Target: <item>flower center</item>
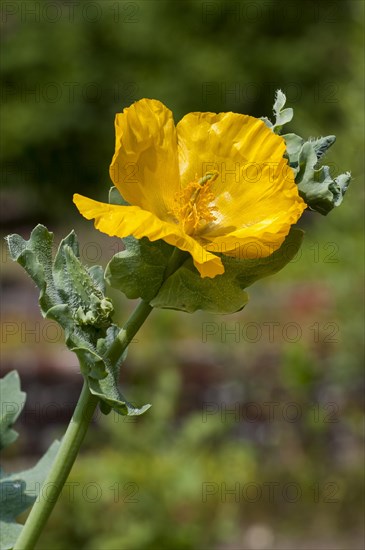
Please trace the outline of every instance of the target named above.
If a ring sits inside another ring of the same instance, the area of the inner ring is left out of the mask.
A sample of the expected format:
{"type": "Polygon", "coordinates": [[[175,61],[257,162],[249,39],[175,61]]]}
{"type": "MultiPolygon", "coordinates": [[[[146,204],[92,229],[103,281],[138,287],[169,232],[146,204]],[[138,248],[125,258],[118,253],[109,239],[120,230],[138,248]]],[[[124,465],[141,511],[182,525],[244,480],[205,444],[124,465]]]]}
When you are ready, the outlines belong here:
{"type": "Polygon", "coordinates": [[[216,170],[206,173],[201,179],[193,181],[186,186],[183,191],[177,194],[175,201],[177,203],[172,212],[182,225],[185,232],[190,235],[194,235],[206,225],[216,219],[212,211],[218,210],[212,203],[214,196],[210,189],[213,182],[215,181],[219,174],[216,170]]]}

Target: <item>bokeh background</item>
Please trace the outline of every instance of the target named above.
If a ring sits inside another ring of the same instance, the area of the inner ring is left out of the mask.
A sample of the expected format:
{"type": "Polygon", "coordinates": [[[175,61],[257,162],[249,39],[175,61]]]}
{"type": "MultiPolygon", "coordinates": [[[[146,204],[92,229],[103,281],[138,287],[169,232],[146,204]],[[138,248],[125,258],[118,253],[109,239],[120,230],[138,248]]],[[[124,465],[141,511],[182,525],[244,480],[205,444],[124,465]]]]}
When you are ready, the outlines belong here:
{"type": "MultiPolygon", "coordinates": [[[[287,129],[305,137],[336,134],[338,139],[326,159],[336,173],[351,170],[354,178],[343,205],[325,218],[316,213],[305,217],[306,240],[300,253],[281,273],[250,288],[250,302],[242,312],[227,317],[156,310],[131,345],[121,379],[125,394],[136,404],[153,403],[146,416],[134,420],[98,414],[38,548],[103,550],[180,549],[363,549],[363,319],[362,315],[363,239],[363,39],[364,3],[360,0],[333,0],[171,1],[159,0],[54,2],[2,1],[1,5],[2,41],[2,233],[18,232],[25,237],[39,221],[55,232],[58,241],[75,226],[84,262],[106,264],[114,252],[121,249],[121,242],[98,234],[86,220],[81,219],[71,201],[74,191],[105,201],[110,184],[108,169],[114,146],[114,115],[142,96],[159,99],[172,109],[177,121],[189,111],[231,111],[270,117],[275,90],[281,87],[296,115],[287,129]]],[[[21,437],[3,456],[4,467],[10,472],[34,464],[55,437],[61,437],[82,385],[75,357],[64,348],[61,332],[53,323],[40,319],[36,291],[19,266],[11,262],[3,246],[1,259],[3,299],[1,340],[3,374],[17,367],[28,396],[25,410],[17,425],[21,437]]],[[[111,292],[120,305],[118,320],[123,323],[134,304],[111,292]]]]}

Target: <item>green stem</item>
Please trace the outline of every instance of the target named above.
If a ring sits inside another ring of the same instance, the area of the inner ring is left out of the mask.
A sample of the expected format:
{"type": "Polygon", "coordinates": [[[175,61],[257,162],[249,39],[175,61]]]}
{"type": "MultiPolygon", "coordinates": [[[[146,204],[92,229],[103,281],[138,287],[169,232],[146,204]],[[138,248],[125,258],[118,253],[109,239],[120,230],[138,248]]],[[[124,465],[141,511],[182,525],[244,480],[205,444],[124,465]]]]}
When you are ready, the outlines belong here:
{"type": "MultiPolygon", "coordinates": [[[[46,496],[36,501],[14,546],[13,550],[32,550],[40,535],[55,505],[70,472],[90,423],[99,399],[90,392],[87,383],[85,381],[80,397],[69,425],[63,439],[55,460],[42,488],[47,487],[46,496]]],[[[119,358],[135,335],[153,308],[147,303],[142,300],[128,320],[109,350],[109,359],[111,360],[115,357],[119,358]]]]}
{"type": "MultiPolygon", "coordinates": [[[[19,537],[12,550],[32,550],[38,539],[54,507],[71,470],[99,400],[99,398],[90,393],[87,382],[85,382],[71,421],[63,438],[60,448],[50,471],[42,487],[47,487],[46,498],[40,498],[35,502],[19,537]]],[[[142,300],[129,318],[126,323],[109,349],[106,357],[113,365],[117,365],[130,342],[153,309],[150,304],[142,300]]],[[[187,257],[186,253],[176,248],[171,256],[165,272],[164,281],[180,267],[187,257]]]]}
{"type": "Polygon", "coordinates": [[[164,276],[164,281],[178,269],[190,255],[187,252],[183,251],[178,248],[175,248],[168,262],[164,276]]]}
{"type": "MultiPolygon", "coordinates": [[[[121,360],[124,352],[132,339],[152,310],[153,308],[150,304],[142,300],[124,326],[120,331],[117,337],[108,350],[107,357],[111,362],[112,364],[117,365],[121,360]]],[[[189,255],[187,253],[177,248],[175,248],[170,258],[165,271],[164,277],[164,281],[178,269],[189,255]]]]}
{"type": "Polygon", "coordinates": [[[51,469],[42,487],[47,489],[45,496],[39,496],[30,513],[18,539],[15,544],[13,550],[29,550],[33,549],[50,515],[69,474],[77,455],[82,442],[86,433],[99,399],[90,393],[87,383],[85,381],[81,394],[70,423],[64,436],[59,450],[51,469]]]}
{"type": "Polygon", "coordinates": [[[127,347],[152,310],[153,308],[150,304],[142,300],[132,314],[118,334],[118,335],[110,347],[107,353],[107,357],[112,364],[117,365],[127,347]]]}

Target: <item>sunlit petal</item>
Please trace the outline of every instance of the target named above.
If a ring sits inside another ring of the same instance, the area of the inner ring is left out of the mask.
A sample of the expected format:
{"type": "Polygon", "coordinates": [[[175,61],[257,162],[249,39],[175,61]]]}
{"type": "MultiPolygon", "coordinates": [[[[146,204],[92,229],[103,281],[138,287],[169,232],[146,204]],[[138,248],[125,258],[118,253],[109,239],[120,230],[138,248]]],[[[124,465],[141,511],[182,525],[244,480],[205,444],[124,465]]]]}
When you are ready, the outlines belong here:
{"type": "Polygon", "coordinates": [[[183,118],[177,126],[180,170],[182,182],[188,182],[196,173],[200,176],[210,170],[215,170],[219,174],[210,189],[215,196],[214,203],[217,213],[215,222],[208,224],[201,236],[210,241],[209,250],[233,254],[240,242],[245,246],[250,242],[263,241],[260,247],[263,256],[271,253],[279,247],[290,230],[290,226],[298,220],[306,206],[300,197],[294,179],[294,173],[283,156],[286,146],[283,138],[273,133],[262,121],[249,116],[232,113],[191,113],[183,118]]]}
{"type": "Polygon", "coordinates": [[[102,203],[77,194],[75,194],[73,200],[81,214],[87,219],[94,219],[95,226],[98,230],[111,236],[117,236],[121,238],[132,235],[138,239],[146,236],[152,241],[163,239],[168,243],[190,253],[193,258],[194,264],[200,273],[202,277],[214,277],[225,272],[220,258],[204,249],[197,241],[182,231],[179,225],[161,221],[152,213],[135,206],[121,206],[102,203]]]}
{"type": "Polygon", "coordinates": [[[110,175],[113,182],[127,202],[152,212],[162,219],[168,219],[171,210],[174,193],[179,192],[179,176],[177,156],[177,143],[176,132],[172,112],[157,100],[143,99],[136,102],[115,117],[116,138],[115,151],[110,168],[110,175]]]}
{"type": "Polygon", "coordinates": [[[171,111],[157,100],[144,99],[137,102],[116,117],[116,148],[110,171],[113,182],[131,206],[107,205],[75,194],[74,200],[81,213],[88,219],[95,218],[95,227],[109,235],[147,237],[152,241],[160,239],[190,253],[202,277],[213,277],[224,272],[223,261],[213,253],[220,253],[239,258],[254,258],[268,256],[281,246],[292,225],[296,223],[307,206],[299,195],[293,172],[284,156],[286,148],[284,139],[273,132],[261,120],[245,115],[230,113],[191,113],[185,116],[175,128],[171,111]]]}

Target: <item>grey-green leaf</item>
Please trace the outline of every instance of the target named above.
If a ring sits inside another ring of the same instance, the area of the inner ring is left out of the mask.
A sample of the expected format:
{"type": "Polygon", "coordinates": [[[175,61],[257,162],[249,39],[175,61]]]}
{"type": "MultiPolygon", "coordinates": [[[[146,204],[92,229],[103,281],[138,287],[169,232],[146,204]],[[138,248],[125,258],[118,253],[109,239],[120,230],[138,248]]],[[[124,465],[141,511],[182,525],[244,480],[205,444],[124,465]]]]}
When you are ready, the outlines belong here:
{"type": "Polygon", "coordinates": [[[166,280],[156,297],[151,302],[152,307],[175,309],[191,313],[200,310],[223,314],[236,312],[244,307],[248,301],[248,294],[238,285],[230,267],[230,260],[225,260],[222,258],[225,268],[225,274],[216,276],[215,278],[202,278],[194,266],[190,257],[179,269],[166,280]]]}
{"type": "Polygon", "coordinates": [[[318,159],[317,154],[320,148],[315,151],[314,142],[309,141],[304,143],[299,155],[298,171],[295,179],[300,194],[311,209],[325,215],[342,202],[343,198],[351,179],[351,174],[347,172],[336,177],[332,178],[329,167],[325,166],[316,169],[318,159]]]}
{"type": "Polygon", "coordinates": [[[117,188],[113,186],[113,187],[110,188],[109,193],[109,203],[112,204],[122,206],[128,206],[130,205],[122,196],[117,188]]]}
{"type": "MultiPolygon", "coordinates": [[[[102,399],[108,406],[112,408],[121,415],[136,416],[140,415],[147,411],[151,406],[149,403],[140,408],[136,407],[125,398],[120,391],[118,385],[118,371],[113,372],[109,372],[107,377],[102,380],[89,379],[89,387],[91,392],[102,399]]],[[[108,409],[104,407],[102,410],[106,411],[108,409]]]]}
{"type": "Polygon", "coordinates": [[[12,259],[22,265],[41,291],[40,303],[43,314],[53,303],[57,303],[58,297],[54,284],[52,273],[52,255],[53,235],[43,225],[37,225],[31,234],[30,238],[27,242],[18,235],[10,235],[6,238],[8,245],[10,254],[12,259]]]}
{"type": "Polygon", "coordinates": [[[33,504],[40,492],[42,486],[56,456],[60,443],[55,441],[35,466],[31,469],[13,474],[5,474],[2,470],[0,474],[0,547],[1,550],[8,550],[12,548],[22,529],[22,526],[16,522],[16,518],[33,504]]]}
{"type": "Polygon", "coordinates": [[[316,154],[318,162],[323,156],[324,156],[329,148],[334,144],[336,140],[336,136],[332,135],[330,135],[311,140],[309,141],[312,145],[316,154]]]}
{"type": "Polygon", "coordinates": [[[293,117],[293,108],[284,108],[286,101],[286,96],[281,90],[277,90],[273,107],[273,111],[275,118],[275,122],[273,123],[266,117],[261,117],[261,120],[274,132],[279,134],[281,130],[282,126],[291,121],[293,117]]]}
{"type": "Polygon", "coordinates": [[[274,105],[273,106],[273,110],[275,115],[278,116],[278,115],[283,108],[286,102],[286,97],[284,93],[279,89],[276,92],[274,105]]]}
{"type": "Polygon", "coordinates": [[[244,307],[249,299],[245,289],[259,279],[274,274],[284,267],[295,255],[300,248],[304,232],[293,227],[280,248],[268,257],[248,260],[241,260],[221,255],[225,270],[224,274],[212,278],[202,278],[190,258],[173,274],[165,281],[156,297],[150,302],[153,307],[177,309],[191,313],[199,309],[216,313],[227,314],[237,312],[244,307]]]}
{"type": "MultiPolygon", "coordinates": [[[[324,215],[340,204],[349,185],[352,175],[348,172],[332,178],[328,166],[319,167],[319,162],[336,140],[334,134],[314,139],[305,140],[296,134],[289,133],[282,135],[286,143],[286,155],[289,161],[289,165],[293,169],[299,192],[311,210],[314,210],[324,215]]],[[[291,120],[293,116],[293,110],[289,108],[284,108],[286,101],[285,95],[281,90],[277,90],[273,109],[275,117],[275,123],[264,117],[260,118],[273,132],[280,133],[282,126],[291,120]]]]}
{"type": "Polygon", "coordinates": [[[0,425],[0,449],[4,449],[16,440],[19,434],[11,428],[19,416],[24,406],[26,394],[20,390],[20,381],[18,373],[15,370],[8,373],[5,377],[0,380],[0,398],[1,402],[0,425]]]}
{"type": "Polygon", "coordinates": [[[275,125],[275,130],[278,131],[278,129],[281,129],[281,127],[292,120],[293,116],[293,109],[291,108],[287,108],[278,113],[277,115],[275,125]]]}
{"type": "Polygon", "coordinates": [[[133,237],[128,237],[123,239],[126,249],[116,254],[109,263],[106,269],[105,274],[106,281],[113,287],[121,291],[130,299],[141,298],[148,302],[155,296],[163,281],[166,267],[174,248],[166,243],[162,240],[152,242],[145,238],[138,240],[133,237]]]}
{"type": "MultiPolygon", "coordinates": [[[[82,373],[89,384],[90,390],[108,403],[112,402],[117,411],[126,414],[137,414],[135,408],[129,404],[122,395],[118,393],[117,382],[120,365],[123,360],[123,354],[115,365],[110,364],[108,357],[108,346],[112,345],[112,335],[115,339],[120,329],[113,324],[112,319],[113,308],[112,303],[104,294],[105,284],[102,267],[98,266],[87,268],[80,262],[77,238],[73,231],[61,241],[53,263],[52,256],[53,235],[43,226],[39,225],[32,232],[28,242],[17,235],[10,235],[7,239],[11,257],[23,266],[40,289],[40,306],[43,315],[58,322],[64,330],[66,345],[78,356],[82,373]],[[99,383],[101,379],[105,380],[103,384],[99,383]]],[[[116,201],[118,195],[114,192],[116,201]]]]}
{"type": "Polygon", "coordinates": [[[299,159],[300,152],[304,143],[304,139],[294,133],[290,133],[282,136],[286,143],[286,152],[289,159],[289,165],[295,169],[298,167],[299,159]]]}

